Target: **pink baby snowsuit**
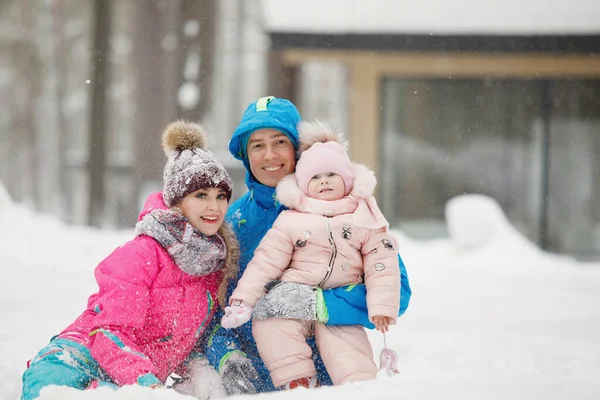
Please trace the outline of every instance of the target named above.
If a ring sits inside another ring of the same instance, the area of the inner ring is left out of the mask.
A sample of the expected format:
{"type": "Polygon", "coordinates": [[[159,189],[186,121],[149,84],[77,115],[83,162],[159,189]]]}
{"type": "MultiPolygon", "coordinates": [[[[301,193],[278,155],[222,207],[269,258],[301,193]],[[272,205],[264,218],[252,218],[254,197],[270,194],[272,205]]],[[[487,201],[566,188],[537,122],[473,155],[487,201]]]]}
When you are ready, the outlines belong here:
{"type": "MultiPolygon", "coordinates": [[[[276,279],[318,286],[325,289],[365,282],[367,289],[367,303],[370,317],[381,315],[397,319],[399,306],[399,271],[396,240],[391,234],[371,195],[376,182],[374,174],[362,165],[354,164],[354,186],[352,192],[341,200],[325,202],[308,197],[299,189],[294,174],[284,178],[276,188],[279,201],[291,209],[281,213],[258,247],[252,260],[248,265],[231,298],[242,300],[252,306],[265,294],[264,285],[276,279]],[[370,224],[377,212],[385,224],[370,224]]],[[[314,376],[316,373],[310,348],[305,340],[308,335],[315,335],[320,354],[334,384],[374,378],[377,372],[371,347],[364,329],[360,326],[328,326],[320,322],[314,322],[275,318],[263,320],[253,320],[253,333],[261,356],[270,372],[274,385],[278,387],[298,378],[314,376]]]]}

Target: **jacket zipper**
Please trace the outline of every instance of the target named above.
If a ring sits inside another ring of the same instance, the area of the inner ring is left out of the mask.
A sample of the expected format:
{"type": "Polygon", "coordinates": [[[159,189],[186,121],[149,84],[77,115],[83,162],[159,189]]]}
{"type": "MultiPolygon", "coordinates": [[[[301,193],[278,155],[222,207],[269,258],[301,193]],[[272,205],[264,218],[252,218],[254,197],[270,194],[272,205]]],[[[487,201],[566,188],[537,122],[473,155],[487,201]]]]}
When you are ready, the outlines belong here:
{"type": "Polygon", "coordinates": [[[332,251],[332,253],[329,262],[328,268],[325,276],[321,282],[317,285],[320,287],[328,280],[332,273],[336,257],[337,257],[337,248],[331,230],[330,223],[331,219],[328,217],[326,217],[326,227],[328,238],[332,251]]]}

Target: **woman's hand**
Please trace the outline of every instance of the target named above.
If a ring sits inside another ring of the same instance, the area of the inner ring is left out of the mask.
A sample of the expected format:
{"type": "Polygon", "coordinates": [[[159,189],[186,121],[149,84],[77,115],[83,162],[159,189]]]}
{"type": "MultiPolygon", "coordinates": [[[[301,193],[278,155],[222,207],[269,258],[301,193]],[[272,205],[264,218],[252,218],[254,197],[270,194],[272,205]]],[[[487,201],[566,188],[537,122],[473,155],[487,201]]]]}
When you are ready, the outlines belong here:
{"type": "Polygon", "coordinates": [[[382,333],[384,333],[388,331],[389,330],[389,326],[393,324],[393,318],[385,316],[374,316],[372,319],[373,324],[375,325],[376,329],[382,333]]]}

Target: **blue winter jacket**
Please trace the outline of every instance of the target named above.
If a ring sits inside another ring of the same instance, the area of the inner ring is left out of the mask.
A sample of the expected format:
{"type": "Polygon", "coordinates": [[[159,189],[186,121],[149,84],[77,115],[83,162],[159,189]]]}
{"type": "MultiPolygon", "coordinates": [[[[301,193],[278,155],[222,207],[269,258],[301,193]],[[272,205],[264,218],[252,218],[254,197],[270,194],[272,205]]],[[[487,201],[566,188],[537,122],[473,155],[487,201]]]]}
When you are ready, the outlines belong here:
{"type": "MultiPolygon", "coordinates": [[[[272,128],[280,130],[290,138],[297,148],[298,142],[298,133],[296,127],[300,120],[300,116],[294,105],[287,100],[275,98],[262,98],[248,107],[229,144],[229,149],[233,156],[242,161],[247,171],[245,182],[249,191],[229,207],[226,219],[231,224],[240,244],[239,280],[253,256],[255,250],[280,213],[286,209],[275,200],[275,189],[261,184],[252,175],[248,161],[242,151],[243,135],[248,132],[246,139],[255,130],[262,128],[272,128]]],[[[218,325],[223,314],[219,314],[213,319],[214,323],[208,342],[207,356],[210,363],[218,370],[232,354],[239,352],[251,359],[260,377],[255,384],[259,393],[274,390],[269,374],[259,355],[252,335],[251,322],[235,329],[227,330],[218,325]]],[[[324,290],[323,294],[329,317],[327,325],[362,325],[373,330],[374,325],[369,321],[366,300],[366,288],[364,284],[324,290]]],[[[400,316],[404,313],[409,303],[411,292],[404,264],[399,256],[401,275],[401,293],[400,316]]],[[[317,352],[313,351],[319,382],[323,385],[331,384],[330,379],[317,352]]],[[[235,283],[229,287],[229,296],[233,291],[235,283]]],[[[307,342],[315,349],[314,339],[307,342]]]]}

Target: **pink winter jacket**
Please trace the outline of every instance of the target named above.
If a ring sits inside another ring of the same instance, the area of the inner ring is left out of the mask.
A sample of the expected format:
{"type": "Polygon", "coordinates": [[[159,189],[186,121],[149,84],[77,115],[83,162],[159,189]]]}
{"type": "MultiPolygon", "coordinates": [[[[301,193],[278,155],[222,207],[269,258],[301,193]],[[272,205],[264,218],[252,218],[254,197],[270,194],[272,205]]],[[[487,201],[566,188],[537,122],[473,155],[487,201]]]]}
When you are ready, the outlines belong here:
{"type": "MultiPolygon", "coordinates": [[[[325,289],[365,282],[367,290],[367,305],[370,319],[378,315],[391,317],[396,322],[399,306],[399,288],[400,280],[396,240],[385,226],[375,229],[357,226],[356,203],[348,202],[336,204],[327,211],[323,209],[322,204],[314,203],[299,190],[293,174],[282,180],[277,189],[277,195],[280,202],[290,208],[309,209],[304,212],[289,210],[282,212],[260,243],[231,297],[244,301],[253,306],[265,294],[264,285],[276,279],[318,286],[325,289]],[[325,212],[330,216],[320,215],[325,212]],[[309,205],[303,208],[301,204],[309,205]]],[[[364,196],[373,190],[375,177],[366,167],[356,164],[357,168],[354,188],[349,196],[353,198],[364,196]]]]}
{"type": "MultiPolygon", "coordinates": [[[[192,276],[179,269],[167,251],[152,238],[145,236],[139,236],[117,249],[99,264],[94,272],[100,291],[89,298],[87,308],[74,323],[65,329],[59,336],[77,341],[89,348],[93,357],[118,385],[135,384],[138,377],[150,373],[164,381],[184,360],[209,322],[215,310],[218,287],[222,278],[222,272],[218,271],[205,276],[192,276]]],[[[148,199],[140,218],[155,208],[165,208],[162,197],[154,196],[148,199]]]]}

